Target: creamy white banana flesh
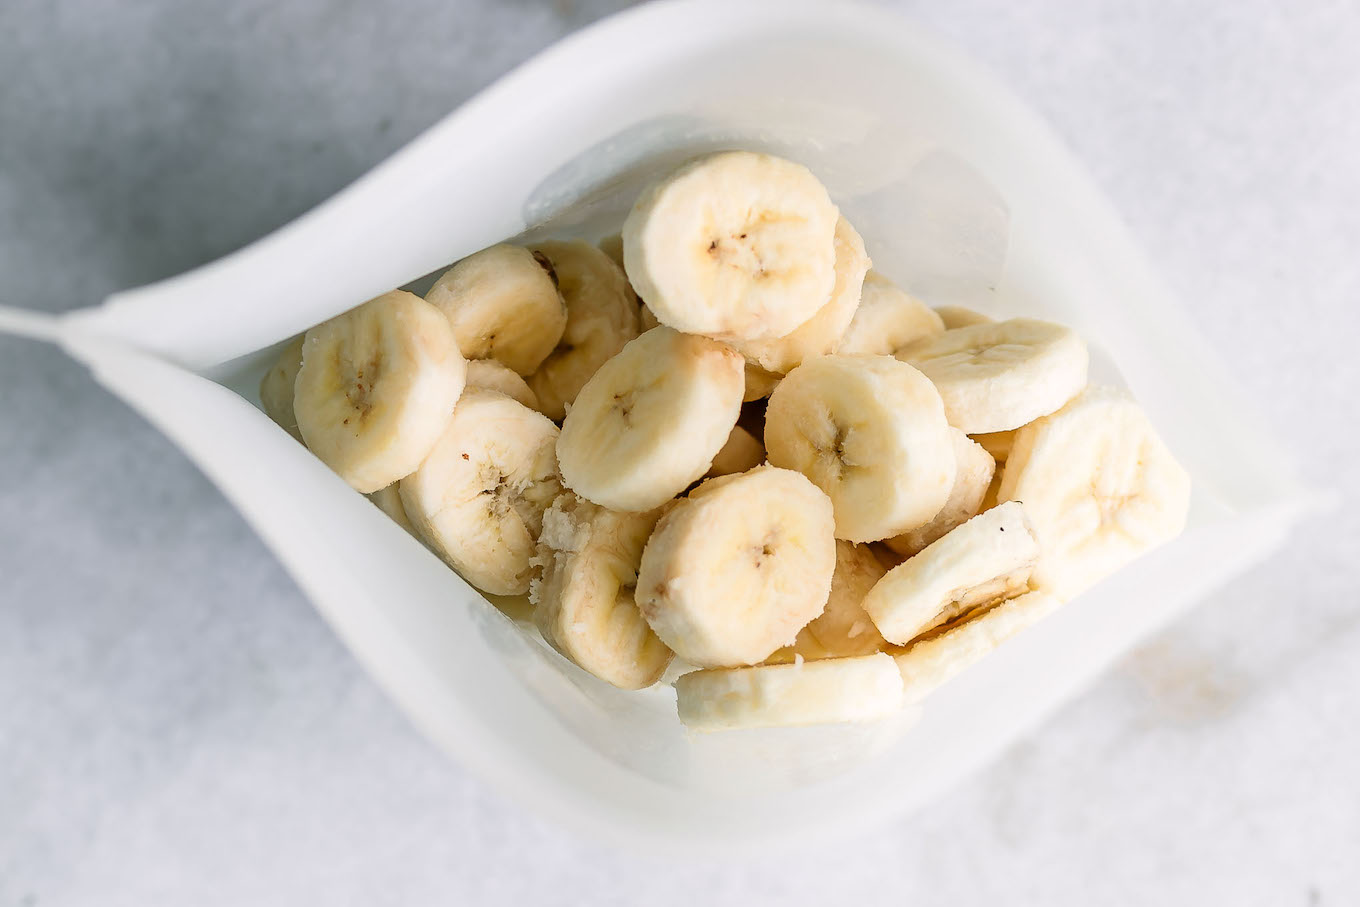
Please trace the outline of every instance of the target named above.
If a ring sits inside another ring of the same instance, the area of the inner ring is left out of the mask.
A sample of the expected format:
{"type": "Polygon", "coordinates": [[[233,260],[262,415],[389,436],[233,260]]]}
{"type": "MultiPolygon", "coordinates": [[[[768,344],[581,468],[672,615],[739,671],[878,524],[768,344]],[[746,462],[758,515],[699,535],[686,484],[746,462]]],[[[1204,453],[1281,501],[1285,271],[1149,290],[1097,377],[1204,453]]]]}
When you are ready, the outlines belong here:
{"type": "Polygon", "coordinates": [[[297,375],[302,363],[303,335],[299,335],[283,349],[275,363],[266,373],[261,382],[259,393],[260,401],[265,413],[278,425],[300,442],[302,438],[294,409],[294,389],[297,375]]]}
{"type": "Polygon", "coordinates": [[[661,512],[625,513],[604,509],[566,491],[545,512],[535,560],[543,574],[530,585],[530,597],[535,606],[534,623],[553,647],[587,672],[621,689],[640,689],[656,683],[669,664],[673,653],[660,641],[643,618],[635,602],[635,585],[643,548],[661,512]]]}
{"type": "Polygon", "coordinates": [[[548,261],[554,270],[566,304],[566,325],[556,346],[528,380],[540,402],[541,411],[559,422],[588,379],[608,360],[639,334],[639,315],[636,297],[619,267],[597,248],[580,241],[544,241],[533,246],[533,251],[548,261]]]}
{"type": "Polygon", "coordinates": [[[800,663],[706,670],[683,674],[675,683],[680,721],[693,730],[706,732],[747,728],[804,726],[813,724],[873,721],[889,717],[901,710],[903,698],[903,677],[891,656],[881,653],[849,658],[836,658],[800,663]]]}
{"type": "Polygon", "coordinates": [[[811,360],[790,372],[772,393],[766,410],[765,443],[769,463],[801,472],[829,495],[835,507],[836,537],[859,542],[876,541],[906,532],[928,523],[945,505],[954,483],[956,468],[954,448],[938,392],[918,370],[891,357],[858,357],[834,355],[811,360]]]}
{"type": "Polygon", "coordinates": [[[1001,500],[1022,500],[1044,552],[1034,579],[1035,585],[1068,599],[1146,552],[1179,535],[1185,526],[1190,496],[1190,477],[1161,440],[1141,407],[1124,392],[1110,387],[1091,387],[1058,411],[1018,430],[1002,474],[998,495],[1001,500]]]}
{"type": "Polygon", "coordinates": [[[395,290],[306,331],[303,346],[303,360],[295,381],[294,406],[299,431],[308,449],[362,494],[374,492],[408,475],[419,466],[442,433],[465,382],[466,367],[446,318],[435,308],[411,293],[395,290]]]}
{"type": "Polygon", "coordinates": [[[550,263],[527,248],[500,243],[461,260],[440,277],[426,295],[426,300],[443,312],[451,324],[461,352],[469,359],[497,359],[521,375],[530,375],[557,344],[567,323],[567,313],[550,263]]]}
{"type": "Polygon", "coordinates": [[[990,323],[995,320],[987,315],[962,306],[948,305],[936,307],[935,311],[940,318],[946,331],[977,324],[990,323]]]}
{"type": "Polygon", "coordinates": [[[412,535],[421,538],[406,513],[404,506],[401,501],[397,484],[393,484],[372,493],[367,496],[374,504],[402,528],[412,535]]]}
{"type": "Polygon", "coordinates": [[[970,434],[1004,431],[1018,427],[1060,408],[1087,384],[1088,351],[1078,334],[1063,326],[1033,319],[1013,319],[958,328],[901,349],[896,356],[921,370],[937,386],[950,424],[970,434]]]}
{"type": "Polygon", "coordinates": [[[1055,596],[1041,591],[1031,591],[1004,601],[928,632],[893,656],[904,685],[904,705],[916,705],[932,692],[983,658],[1003,642],[1058,609],[1062,601],[1055,596]]]}
{"type": "Polygon", "coordinates": [[[869,592],[861,604],[887,641],[903,645],[922,633],[981,606],[1028,592],[1028,581],[1040,555],[1039,544],[1029,526],[1021,503],[1009,502],[973,518],[888,572],[869,592]]]}
{"type": "Polygon", "coordinates": [[[780,337],[750,340],[732,340],[731,344],[749,360],[763,370],[780,376],[807,360],[834,352],[855,315],[860,303],[860,294],[870,263],[862,238],[844,217],[838,220],[835,235],[835,280],[830,298],[812,317],[789,333],[780,337]]]}
{"type": "Polygon", "coordinates": [[[867,655],[884,650],[886,642],[861,604],[869,591],[889,569],[869,546],[836,540],[837,559],[829,596],[823,612],[800,631],[792,646],[781,648],[771,655],[766,663],[789,663],[799,658],[809,660],[867,655]]]}
{"type": "Polygon", "coordinates": [[[877,271],[870,271],[864,278],[858,307],[835,352],[845,355],[891,355],[908,344],[941,334],[945,329],[941,316],[922,302],[906,293],[877,271]]]}
{"type": "Polygon", "coordinates": [[[800,474],[763,465],[749,472],[707,480],[662,516],[643,552],[637,587],[637,604],[657,635],[685,661],[705,668],[759,663],[795,639],[799,631],[822,611],[829,595],[836,557],[831,503],[824,494],[800,474]]]}
{"type": "Polygon", "coordinates": [[[493,359],[469,360],[467,367],[466,386],[482,388],[499,392],[534,410],[540,409],[537,397],[524,379],[509,367],[493,359]]]}
{"type": "Polygon", "coordinates": [[[529,591],[532,558],[544,511],[561,490],[553,452],[559,430],[549,419],[498,392],[473,387],[463,394],[447,427],[418,470],[398,483],[403,508],[421,537],[467,581],[482,591],[498,595],[517,595],[529,591]]]}
{"type": "Polygon", "coordinates": [[[734,425],[726,442],[714,457],[706,476],[711,477],[745,472],[761,464],[765,458],[765,452],[760,440],[739,425],[734,425]]]}
{"type": "Polygon", "coordinates": [[[957,429],[950,427],[956,460],[956,473],[954,483],[946,503],[930,522],[907,533],[884,540],[884,544],[897,554],[910,557],[980,512],[984,499],[996,473],[996,462],[982,446],[957,429]]]}
{"type": "Polygon", "coordinates": [[[834,233],[839,214],[822,184],[804,166],[766,154],[739,151],[713,154],[687,164],[644,191],[626,219],[622,232],[625,269],[634,288],[662,323],[681,331],[729,339],[753,339],[785,336],[813,316],[830,298],[834,281],[835,260],[834,233]]]}
{"type": "Polygon", "coordinates": [[[716,341],[659,327],[630,342],[587,381],[564,421],[556,450],[564,482],[576,493],[602,506],[625,511],[646,511],[662,505],[704,474],[726,441],[739,415],[743,386],[743,359],[733,349],[716,341]]]}

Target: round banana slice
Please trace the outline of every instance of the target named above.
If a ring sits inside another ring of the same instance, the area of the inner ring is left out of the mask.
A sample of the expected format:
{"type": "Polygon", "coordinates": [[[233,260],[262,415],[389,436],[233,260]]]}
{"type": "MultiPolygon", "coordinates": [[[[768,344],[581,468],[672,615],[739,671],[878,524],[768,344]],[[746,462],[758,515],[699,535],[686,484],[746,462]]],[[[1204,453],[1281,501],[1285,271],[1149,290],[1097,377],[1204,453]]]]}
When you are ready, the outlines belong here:
{"type": "Polygon", "coordinates": [[[836,355],[811,360],[789,373],[771,395],[766,413],[765,444],[770,464],[800,471],[830,496],[835,508],[836,536],[851,541],[876,541],[909,531],[930,522],[946,503],[954,483],[956,468],[954,448],[938,392],[918,370],[891,357],[851,357],[836,355]]]}
{"type": "Polygon", "coordinates": [[[523,377],[507,366],[494,359],[469,360],[467,367],[466,386],[486,389],[499,392],[534,410],[540,409],[538,399],[523,377]]]}
{"type": "Polygon", "coordinates": [[[302,441],[302,437],[297,425],[297,419],[294,409],[294,389],[297,375],[302,363],[303,336],[299,335],[282,350],[276,362],[266,373],[261,382],[259,393],[261,405],[268,416],[297,440],[302,441]]]}
{"type": "Polygon", "coordinates": [[[581,241],[545,241],[534,245],[534,251],[548,260],[555,271],[566,303],[567,319],[560,341],[528,381],[541,403],[541,411],[556,421],[560,421],[584,384],[603,364],[639,333],[637,300],[622,271],[600,250],[581,241]]]}
{"type": "Polygon", "coordinates": [[[910,557],[980,512],[983,501],[996,472],[996,463],[983,447],[952,426],[950,430],[957,464],[955,481],[949,497],[941,511],[927,524],[902,535],[884,540],[884,544],[894,552],[910,557]]]}
{"type": "Polygon", "coordinates": [[[681,722],[693,730],[706,732],[747,728],[787,727],[829,723],[864,722],[887,718],[902,708],[903,682],[901,672],[890,655],[880,653],[850,658],[836,658],[810,662],[697,671],[682,675],[675,683],[678,712],[681,722]]]}
{"type": "Polygon", "coordinates": [[[941,334],[945,328],[940,316],[928,306],[906,293],[878,272],[870,271],[864,279],[859,305],[836,350],[841,355],[891,355],[908,344],[941,334]]]}
{"type": "Polygon", "coordinates": [[[782,376],[766,371],[748,361],[745,366],[744,375],[744,381],[743,402],[751,402],[768,397],[773,391],[779,382],[782,376]]]}
{"type": "Polygon", "coordinates": [[[731,341],[732,346],[764,370],[780,376],[806,360],[832,353],[854,317],[860,302],[860,290],[870,263],[862,239],[846,219],[842,217],[838,221],[835,234],[835,281],[830,298],[811,318],[786,335],[774,338],[731,341]]]}
{"type": "Polygon", "coordinates": [[[1190,498],[1190,477],[1164,444],[1140,406],[1119,389],[1093,386],[1058,411],[1018,430],[998,490],[999,500],[1022,500],[1044,552],[1033,583],[1068,599],[1152,548],[1178,536],[1185,526],[1190,498]]]}
{"type": "Polygon", "coordinates": [[[643,552],[637,587],[637,605],[658,636],[684,660],[702,668],[759,663],[795,639],[798,631],[818,615],[827,601],[836,560],[832,507],[826,496],[800,474],[766,465],[742,474],[708,479],[662,517],[643,552]]]}
{"type": "Polygon", "coordinates": [[[662,505],[704,474],[727,440],[740,412],[743,380],[743,360],[733,349],[716,341],[659,327],[628,343],[621,352],[603,365],[581,390],[564,421],[556,450],[564,482],[576,493],[601,506],[624,511],[646,511],[662,505]]]}
{"type": "Polygon", "coordinates": [[[521,375],[531,374],[556,346],[567,323],[567,314],[551,264],[524,247],[502,244],[476,252],[447,270],[426,294],[426,300],[441,310],[448,318],[461,351],[469,359],[497,359],[521,375]]]}
{"type": "Polygon", "coordinates": [[[1061,325],[1029,319],[1015,319],[949,330],[937,337],[912,344],[897,353],[897,357],[919,368],[938,388],[950,424],[970,434],[1011,430],[1060,408],[1087,384],[1088,351],[1078,334],[1061,325]]]}
{"type": "Polygon", "coordinates": [[[473,387],[462,395],[445,430],[418,470],[398,483],[403,508],[421,537],[468,582],[485,592],[497,595],[516,595],[528,592],[532,558],[544,511],[561,490],[553,453],[559,430],[548,418],[501,394],[473,387]]]}
{"type": "Polygon", "coordinates": [[[723,152],[693,161],[646,190],[626,218],[623,231],[625,269],[633,286],[662,323],[681,331],[729,339],[752,339],[784,336],[812,317],[830,299],[834,282],[835,258],[834,233],[839,213],[821,184],[804,166],[766,154],[747,152],[723,152]]]}
{"type": "Polygon", "coordinates": [[[972,610],[1028,591],[1029,579],[1040,556],[1039,545],[1018,502],[1010,502],[976,516],[888,572],[867,594],[862,605],[887,641],[900,644],[972,610]]]}
{"type": "Polygon", "coordinates": [[[938,307],[934,310],[941,320],[945,331],[974,325],[994,322],[994,318],[963,306],[947,305],[938,307]]]}
{"type": "Polygon", "coordinates": [[[983,447],[996,463],[1004,463],[1008,458],[1016,430],[988,433],[981,433],[971,436],[974,441],[983,447]]]}
{"type": "Polygon", "coordinates": [[[419,538],[419,535],[407,515],[398,490],[398,485],[394,483],[368,495],[368,499],[400,526],[409,533],[419,538]]]}
{"type": "Polygon", "coordinates": [[[436,308],[410,293],[395,290],[310,329],[305,334],[302,363],[295,382],[294,411],[305,446],[358,491],[368,493],[379,490],[416,470],[442,433],[465,382],[466,366],[446,320],[436,308]]]}
{"type": "Polygon", "coordinates": [[[724,445],[713,458],[706,477],[736,474],[748,471],[764,462],[765,454],[763,445],[758,438],[739,425],[734,425],[724,445]]]}
{"type": "Polygon", "coordinates": [[[888,569],[870,546],[836,540],[837,557],[829,597],[823,612],[800,631],[792,646],[777,650],[766,663],[787,663],[800,659],[809,660],[867,655],[884,650],[886,642],[862,606],[862,602],[871,588],[884,576],[888,569]]]}
{"type": "Polygon", "coordinates": [[[656,683],[672,660],[673,653],[658,639],[641,614],[634,600],[638,566],[647,540],[661,512],[623,513],[604,509],[566,491],[545,512],[535,560],[542,568],[542,577],[531,582],[530,597],[535,606],[534,621],[546,640],[560,653],[591,674],[621,689],[641,689],[656,683]]]}
{"type": "Polygon", "coordinates": [[[904,705],[917,705],[930,693],[978,661],[1006,640],[1055,611],[1062,604],[1058,598],[1045,592],[1032,591],[1000,602],[990,608],[975,613],[960,621],[940,627],[924,635],[893,657],[904,685],[904,705]]]}
{"type": "Polygon", "coordinates": [[[621,233],[615,233],[600,239],[596,246],[621,269],[623,269],[623,241],[621,233]]]}

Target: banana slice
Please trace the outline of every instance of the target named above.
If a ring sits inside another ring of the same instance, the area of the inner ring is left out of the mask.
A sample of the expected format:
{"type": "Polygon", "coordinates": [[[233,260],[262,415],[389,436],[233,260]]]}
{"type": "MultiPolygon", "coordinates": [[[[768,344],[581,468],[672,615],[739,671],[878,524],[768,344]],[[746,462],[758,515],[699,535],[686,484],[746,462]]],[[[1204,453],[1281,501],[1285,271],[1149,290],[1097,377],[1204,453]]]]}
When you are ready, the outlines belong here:
{"type": "Polygon", "coordinates": [[[672,652],[660,641],[643,618],[634,600],[637,571],[644,546],[661,512],[622,513],[601,508],[569,492],[562,493],[545,512],[535,560],[542,568],[542,578],[532,581],[529,594],[536,608],[533,619],[546,640],[558,651],[589,673],[621,689],[641,689],[656,683],[672,660],[672,652]]]}
{"type": "Polygon", "coordinates": [[[283,349],[276,362],[266,373],[261,382],[259,393],[261,405],[268,416],[297,440],[302,441],[302,437],[297,425],[297,419],[294,409],[294,389],[297,375],[302,363],[303,336],[300,335],[283,349]]]}
{"type": "Polygon", "coordinates": [[[597,244],[598,248],[607,256],[622,270],[624,266],[623,261],[623,239],[621,233],[615,233],[600,239],[597,244]]]}
{"type": "Polygon", "coordinates": [[[376,491],[415,471],[442,433],[465,382],[466,367],[447,321],[437,309],[407,291],[391,291],[305,332],[303,361],[295,382],[294,410],[304,444],[355,489],[365,494],[376,491]]]}
{"type": "Polygon", "coordinates": [[[622,227],[625,268],[634,288],[662,322],[678,330],[727,340],[780,337],[810,319],[830,299],[834,282],[837,209],[818,180],[802,165],[761,153],[725,152],[694,160],[643,192],[622,227]]]}
{"type": "Polygon", "coordinates": [[[764,370],[748,361],[745,366],[744,375],[744,381],[743,402],[751,402],[768,397],[773,391],[781,379],[781,376],[764,370]]]}
{"type": "Polygon", "coordinates": [[[410,520],[401,501],[397,485],[395,483],[368,495],[369,500],[373,503],[396,523],[413,536],[420,537],[410,520]]]}
{"type": "Polygon", "coordinates": [[[482,250],[458,262],[438,279],[425,297],[448,317],[461,352],[469,359],[497,359],[521,375],[531,374],[557,345],[567,323],[567,312],[551,266],[544,258],[522,247],[502,244],[482,250]]]}
{"type": "Polygon", "coordinates": [[[993,480],[997,464],[983,447],[952,426],[950,430],[957,465],[955,481],[947,501],[938,514],[928,523],[907,533],[885,540],[884,544],[896,553],[910,557],[982,511],[983,500],[993,480]]]}
{"type": "Polygon", "coordinates": [[[1058,598],[1045,592],[1032,591],[998,603],[988,609],[969,615],[966,619],[936,629],[924,635],[893,657],[904,685],[904,705],[913,705],[922,701],[927,695],[977,662],[1007,639],[1055,611],[1062,604],[1058,598]]]}
{"type": "Polygon", "coordinates": [[[711,477],[734,474],[745,472],[761,464],[765,458],[765,451],[761,441],[745,429],[736,424],[732,429],[726,442],[714,457],[706,476],[711,477]]]}
{"type": "Polygon", "coordinates": [[[945,329],[941,317],[928,306],[903,291],[878,272],[870,271],[864,279],[859,306],[836,351],[843,355],[891,355],[908,344],[941,334],[945,329]]]}
{"type": "Polygon", "coordinates": [[[1190,496],[1190,477],[1163,443],[1140,406],[1119,389],[1094,386],[1056,412],[1018,430],[997,491],[1001,500],[1022,500],[1045,554],[1034,577],[1035,585],[1069,599],[1143,553],[1179,535],[1185,526],[1190,496]]]}
{"type": "Polygon", "coordinates": [[[576,493],[601,506],[624,511],[645,511],[659,506],[704,474],[728,438],[740,412],[743,381],[743,359],[733,349],[716,341],[659,327],[628,343],[621,352],[602,366],[582,388],[563,424],[556,450],[564,482],[576,493]]]}
{"type": "Polygon", "coordinates": [[[681,658],[702,668],[759,663],[795,638],[799,630],[819,614],[827,601],[836,560],[832,507],[826,496],[799,473],[762,465],[746,473],[706,480],[662,517],[643,552],[637,587],[637,604],[656,634],[681,658]]]}
{"type": "Polygon", "coordinates": [[[835,281],[830,298],[811,318],[786,335],[774,338],[730,341],[733,347],[764,370],[780,376],[806,360],[835,352],[842,336],[850,325],[860,303],[860,290],[870,263],[862,238],[844,217],[838,220],[835,233],[835,281]]]}
{"type": "Polygon", "coordinates": [[[549,419],[502,394],[475,387],[463,393],[444,432],[418,469],[398,484],[403,508],[421,537],[468,582],[485,592],[497,595],[517,595],[528,592],[532,558],[544,511],[561,490],[553,453],[559,430],[549,419]]]}
{"type": "Polygon", "coordinates": [[[1029,579],[1040,556],[1040,547],[1026,520],[1024,508],[1017,502],[1009,502],[971,519],[887,573],[867,594],[863,606],[887,641],[900,644],[980,606],[1027,592],[1029,579]]]}
{"type": "Polygon", "coordinates": [[[836,537],[852,541],[869,542],[897,535],[928,523],[945,505],[954,483],[956,468],[954,449],[938,392],[918,370],[891,357],[851,357],[836,355],[811,360],[787,374],[772,394],[766,411],[765,444],[770,464],[800,471],[830,496],[835,507],[836,537]]]}
{"type": "Polygon", "coordinates": [[[470,360],[467,365],[466,386],[486,389],[499,392],[534,410],[540,409],[538,399],[523,377],[507,366],[494,359],[470,360]]]}
{"type": "Polygon", "coordinates": [[[891,656],[881,653],[849,658],[836,658],[811,662],[697,671],[682,675],[675,683],[678,712],[681,722],[693,730],[706,732],[747,728],[803,726],[823,723],[866,722],[888,717],[902,709],[903,677],[891,656]]]}
{"type": "Polygon", "coordinates": [[[978,324],[991,323],[995,320],[987,315],[962,306],[947,305],[936,307],[935,311],[942,321],[945,331],[978,324]]]}
{"type": "Polygon", "coordinates": [[[660,323],[653,312],[643,303],[639,308],[639,321],[640,331],[644,332],[660,325],[660,323]]]}
{"type": "Polygon", "coordinates": [[[584,384],[603,364],[639,333],[637,300],[622,271],[600,250],[583,242],[544,241],[535,245],[532,250],[548,260],[556,273],[561,291],[566,301],[567,321],[560,341],[529,380],[545,414],[556,421],[560,421],[584,384]]]}
{"type": "Polygon", "coordinates": [[[766,663],[789,663],[798,659],[811,660],[867,655],[884,650],[886,642],[862,606],[862,602],[871,588],[884,576],[888,569],[870,546],[836,540],[837,557],[829,597],[822,613],[801,630],[792,645],[776,651],[766,663]]]}
{"type": "Polygon", "coordinates": [[[1076,333],[1061,325],[1029,319],[1014,319],[949,330],[933,339],[919,341],[898,352],[897,357],[919,368],[938,388],[950,424],[970,434],[1011,430],[1060,408],[1086,385],[1088,356],[1085,344],[1076,333]]]}
{"type": "Polygon", "coordinates": [[[988,433],[981,433],[971,436],[974,441],[983,447],[996,463],[1001,464],[1007,460],[1014,438],[1016,430],[988,433]]]}

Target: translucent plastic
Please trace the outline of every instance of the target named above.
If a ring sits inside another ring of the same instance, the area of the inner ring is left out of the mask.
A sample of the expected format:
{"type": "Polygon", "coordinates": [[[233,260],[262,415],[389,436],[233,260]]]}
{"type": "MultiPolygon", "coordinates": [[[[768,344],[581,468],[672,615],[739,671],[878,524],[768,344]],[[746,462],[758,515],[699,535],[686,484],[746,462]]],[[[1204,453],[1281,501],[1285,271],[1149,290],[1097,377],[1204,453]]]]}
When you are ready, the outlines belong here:
{"type": "Polygon", "coordinates": [[[497,83],[343,193],[289,226],[226,259],[69,316],[58,329],[66,348],[184,449],[250,521],[365,667],[419,726],[458,760],[539,812],[632,845],[730,850],[843,831],[891,817],[953,783],[1015,739],[1144,635],[1276,545],[1307,501],[1280,466],[1285,461],[1189,324],[1151,275],[1101,195],[1045,127],[999,85],[904,22],[879,10],[844,3],[662,3],[623,14],[573,36],[497,83]],[[730,147],[767,149],[809,164],[865,237],[877,268],[937,303],[964,303],[998,314],[1027,313],[1072,324],[1094,344],[1098,373],[1131,386],[1195,479],[1190,527],[1182,538],[1096,588],[944,688],[918,711],[878,725],[689,736],[677,722],[670,687],[621,694],[574,669],[486,601],[263,416],[254,406],[257,379],[279,342],[308,326],[498,240],[526,233],[597,235],[614,230],[649,176],[705,150],[730,147]]]}

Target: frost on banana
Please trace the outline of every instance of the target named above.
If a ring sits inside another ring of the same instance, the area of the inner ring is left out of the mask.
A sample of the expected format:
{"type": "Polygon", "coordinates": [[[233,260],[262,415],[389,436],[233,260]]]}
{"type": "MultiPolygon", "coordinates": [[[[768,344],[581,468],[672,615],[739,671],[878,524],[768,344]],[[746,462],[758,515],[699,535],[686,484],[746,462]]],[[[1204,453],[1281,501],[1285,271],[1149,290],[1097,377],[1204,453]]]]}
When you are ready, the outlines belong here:
{"type": "Polygon", "coordinates": [[[470,583],[485,592],[500,595],[519,595],[528,591],[531,574],[531,560],[545,509],[561,490],[553,452],[559,430],[548,418],[497,392],[472,387],[460,398],[446,429],[417,471],[402,480],[398,487],[404,509],[420,536],[470,583]]]}
{"type": "Polygon", "coordinates": [[[635,603],[637,573],[643,548],[661,512],[622,513],[599,507],[569,492],[563,492],[546,512],[535,558],[543,574],[530,585],[530,597],[535,606],[534,623],[553,647],[586,671],[622,689],[640,689],[656,683],[672,659],[672,653],[648,626],[635,603]]]}
{"type": "Polygon", "coordinates": [[[533,252],[549,262],[554,271],[566,304],[566,323],[559,340],[528,380],[540,402],[542,411],[557,422],[561,420],[583,386],[602,365],[639,334],[639,317],[637,300],[622,271],[611,259],[597,248],[580,241],[545,241],[534,245],[533,252]]]}

